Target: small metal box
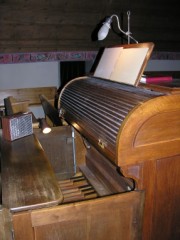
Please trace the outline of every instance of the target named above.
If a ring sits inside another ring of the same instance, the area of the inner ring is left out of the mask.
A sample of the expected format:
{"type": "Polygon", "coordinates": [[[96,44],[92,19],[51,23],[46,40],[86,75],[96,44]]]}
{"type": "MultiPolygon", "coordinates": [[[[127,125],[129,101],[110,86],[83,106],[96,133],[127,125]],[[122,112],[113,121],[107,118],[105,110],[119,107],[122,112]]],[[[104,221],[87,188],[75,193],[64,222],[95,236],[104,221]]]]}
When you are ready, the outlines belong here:
{"type": "Polygon", "coordinates": [[[17,114],[9,116],[4,116],[2,119],[2,132],[4,139],[11,141],[27,136],[32,134],[33,133],[32,122],[32,113],[20,113],[22,114],[17,114]]]}

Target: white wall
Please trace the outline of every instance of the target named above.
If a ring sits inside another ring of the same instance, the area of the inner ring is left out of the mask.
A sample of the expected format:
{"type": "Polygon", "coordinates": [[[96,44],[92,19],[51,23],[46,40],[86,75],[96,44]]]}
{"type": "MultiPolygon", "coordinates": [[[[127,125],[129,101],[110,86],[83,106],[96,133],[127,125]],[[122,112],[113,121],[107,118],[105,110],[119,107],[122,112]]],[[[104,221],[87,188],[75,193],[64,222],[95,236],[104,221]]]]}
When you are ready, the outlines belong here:
{"type": "MultiPolygon", "coordinates": [[[[26,88],[41,87],[56,86],[58,89],[60,85],[60,63],[58,62],[39,62],[37,63],[29,63],[7,64],[0,64],[0,89],[9,89],[26,88]]],[[[44,113],[42,107],[40,106],[38,107],[31,107],[30,109],[34,114],[37,118],[39,118],[44,117],[44,113]]]]}
{"type": "MultiPolygon", "coordinates": [[[[0,64],[0,89],[26,88],[31,87],[37,87],[56,86],[58,89],[60,85],[60,62],[38,62],[34,63],[30,63],[4,64],[0,64]]],[[[180,60],[149,60],[148,64],[145,70],[148,71],[180,71],[180,60]]],[[[42,108],[39,107],[31,109],[36,117],[43,117],[44,115],[42,108]]],[[[86,68],[87,74],[90,69],[94,61],[86,63],[86,68]]]]}
{"type": "Polygon", "coordinates": [[[3,89],[23,88],[34,87],[38,87],[55,86],[59,87],[60,83],[60,66],[59,62],[40,62],[36,63],[29,63],[7,64],[0,64],[0,88],[3,89]]]}
{"type": "Polygon", "coordinates": [[[180,71],[180,60],[149,60],[147,66],[145,70],[148,71],[180,71]]]}

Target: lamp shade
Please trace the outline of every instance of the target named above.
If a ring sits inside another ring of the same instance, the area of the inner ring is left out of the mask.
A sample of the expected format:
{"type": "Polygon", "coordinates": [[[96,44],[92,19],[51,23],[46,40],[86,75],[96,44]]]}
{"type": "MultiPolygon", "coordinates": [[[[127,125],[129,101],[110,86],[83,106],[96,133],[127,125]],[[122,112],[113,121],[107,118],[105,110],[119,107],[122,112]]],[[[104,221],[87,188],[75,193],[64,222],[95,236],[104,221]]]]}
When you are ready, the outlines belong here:
{"type": "Polygon", "coordinates": [[[119,31],[126,35],[128,38],[128,43],[130,43],[130,39],[131,39],[135,42],[138,43],[138,41],[131,36],[130,27],[130,11],[127,12],[128,18],[128,31],[126,32],[122,30],[120,24],[118,16],[114,14],[107,18],[98,32],[97,36],[98,38],[98,40],[102,40],[106,38],[109,32],[109,30],[111,27],[111,25],[113,17],[115,17],[117,21],[119,31]]]}
{"type": "Polygon", "coordinates": [[[107,19],[103,24],[103,25],[98,32],[98,40],[102,40],[106,38],[108,34],[110,27],[111,29],[110,23],[111,25],[112,19],[111,18],[107,18],[107,19]]]}
{"type": "Polygon", "coordinates": [[[103,24],[103,25],[99,31],[98,34],[98,40],[102,40],[105,39],[108,34],[110,28],[109,27],[107,23],[103,24]]]}

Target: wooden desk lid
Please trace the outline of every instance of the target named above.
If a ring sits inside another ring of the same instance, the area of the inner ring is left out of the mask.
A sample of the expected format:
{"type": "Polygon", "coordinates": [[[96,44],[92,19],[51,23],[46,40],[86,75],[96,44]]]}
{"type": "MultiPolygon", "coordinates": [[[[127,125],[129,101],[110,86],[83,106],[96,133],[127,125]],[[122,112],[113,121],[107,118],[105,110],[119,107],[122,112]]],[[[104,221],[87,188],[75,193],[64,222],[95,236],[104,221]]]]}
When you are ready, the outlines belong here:
{"type": "Polygon", "coordinates": [[[2,174],[2,203],[4,207],[8,208],[13,212],[57,205],[62,201],[63,197],[57,183],[57,181],[53,171],[38,141],[34,135],[31,135],[26,137],[19,139],[13,142],[2,140],[1,148],[2,156],[2,164],[1,168],[2,174]]]}

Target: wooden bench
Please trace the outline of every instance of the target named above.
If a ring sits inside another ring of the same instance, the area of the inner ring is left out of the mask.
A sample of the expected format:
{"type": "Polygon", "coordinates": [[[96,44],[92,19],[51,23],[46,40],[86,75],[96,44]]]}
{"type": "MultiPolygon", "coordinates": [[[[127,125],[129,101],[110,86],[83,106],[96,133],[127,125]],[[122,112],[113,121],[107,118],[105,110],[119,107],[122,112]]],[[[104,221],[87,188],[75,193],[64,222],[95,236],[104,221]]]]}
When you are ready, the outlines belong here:
{"type": "Polygon", "coordinates": [[[12,89],[8,89],[0,90],[0,106],[3,107],[4,105],[4,99],[10,96],[11,96],[17,100],[18,101],[28,101],[28,102],[30,106],[35,105],[39,105],[41,104],[40,100],[39,95],[45,95],[47,99],[52,100],[54,100],[57,92],[57,87],[53,86],[48,86],[50,87],[44,87],[30,88],[12,89]]]}
{"type": "MultiPolygon", "coordinates": [[[[39,96],[43,95],[47,98],[49,103],[51,103],[53,108],[55,101],[55,97],[57,93],[57,87],[53,86],[48,87],[28,88],[16,89],[12,89],[0,90],[0,104],[1,116],[4,115],[11,115],[15,113],[22,112],[32,111],[33,112],[29,107],[33,107],[37,108],[42,105],[42,103],[39,96]]],[[[33,122],[36,122],[35,118],[33,122]]]]}

